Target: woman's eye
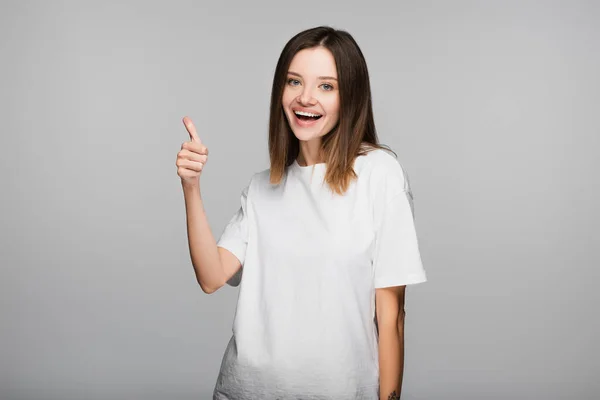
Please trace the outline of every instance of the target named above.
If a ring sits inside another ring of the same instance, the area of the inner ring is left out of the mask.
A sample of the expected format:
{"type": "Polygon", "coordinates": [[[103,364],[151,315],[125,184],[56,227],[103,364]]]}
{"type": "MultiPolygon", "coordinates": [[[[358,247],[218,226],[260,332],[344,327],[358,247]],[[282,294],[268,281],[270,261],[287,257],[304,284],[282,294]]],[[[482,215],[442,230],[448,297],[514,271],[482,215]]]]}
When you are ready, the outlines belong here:
{"type": "Polygon", "coordinates": [[[333,90],[333,86],[329,84],[328,84],[324,83],[326,84],[320,85],[327,91],[333,90]]]}
{"type": "Polygon", "coordinates": [[[295,86],[300,83],[297,79],[289,78],[287,82],[289,82],[287,83],[293,86],[295,86]]]}

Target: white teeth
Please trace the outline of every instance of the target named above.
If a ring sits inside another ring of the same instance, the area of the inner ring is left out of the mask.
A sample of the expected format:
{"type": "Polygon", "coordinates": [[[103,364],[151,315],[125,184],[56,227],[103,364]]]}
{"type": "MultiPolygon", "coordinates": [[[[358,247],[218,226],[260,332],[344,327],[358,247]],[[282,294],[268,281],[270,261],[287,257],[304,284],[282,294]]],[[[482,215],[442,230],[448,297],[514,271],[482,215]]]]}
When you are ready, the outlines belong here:
{"type": "Polygon", "coordinates": [[[295,114],[298,115],[306,116],[311,117],[315,117],[322,116],[319,114],[315,114],[299,111],[294,111],[295,114]]]}

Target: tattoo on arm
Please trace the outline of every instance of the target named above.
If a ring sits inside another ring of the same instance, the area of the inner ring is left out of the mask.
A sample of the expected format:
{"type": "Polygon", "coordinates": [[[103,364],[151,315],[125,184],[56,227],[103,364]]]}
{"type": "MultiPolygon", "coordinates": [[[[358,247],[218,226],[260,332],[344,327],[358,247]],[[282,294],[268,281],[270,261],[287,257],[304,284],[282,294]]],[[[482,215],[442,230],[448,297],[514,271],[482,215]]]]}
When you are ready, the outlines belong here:
{"type": "Polygon", "coordinates": [[[400,398],[396,392],[395,390],[389,395],[388,400],[399,400],[400,398]]]}

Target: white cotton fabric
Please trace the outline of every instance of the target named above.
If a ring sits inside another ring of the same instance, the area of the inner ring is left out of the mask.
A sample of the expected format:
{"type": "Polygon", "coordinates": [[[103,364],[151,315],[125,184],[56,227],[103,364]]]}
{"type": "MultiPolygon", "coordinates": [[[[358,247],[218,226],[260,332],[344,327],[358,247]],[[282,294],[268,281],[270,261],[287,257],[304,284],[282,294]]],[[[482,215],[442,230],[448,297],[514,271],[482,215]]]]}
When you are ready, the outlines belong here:
{"type": "Polygon", "coordinates": [[[230,221],[218,241],[218,245],[232,252],[244,266],[227,283],[240,288],[233,326],[233,334],[226,348],[213,396],[213,400],[294,399],[379,400],[378,340],[375,324],[375,288],[421,283],[426,281],[426,275],[422,265],[414,222],[413,199],[406,173],[393,155],[384,150],[377,149],[355,159],[354,169],[358,176],[343,196],[334,194],[323,180],[326,169],[325,163],[305,167],[293,162],[280,185],[269,184],[269,170],[256,173],[242,193],[240,208],[230,221]]]}

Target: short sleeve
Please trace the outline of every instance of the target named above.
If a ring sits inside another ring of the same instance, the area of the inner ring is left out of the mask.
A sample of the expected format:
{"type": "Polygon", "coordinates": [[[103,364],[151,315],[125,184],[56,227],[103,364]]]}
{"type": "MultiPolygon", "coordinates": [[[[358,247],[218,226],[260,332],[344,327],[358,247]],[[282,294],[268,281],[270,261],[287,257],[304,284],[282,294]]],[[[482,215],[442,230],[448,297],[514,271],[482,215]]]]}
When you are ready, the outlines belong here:
{"type": "Polygon", "coordinates": [[[375,203],[376,228],[375,237],[375,245],[373,257],[374,279],[374,287],[379,288],[420,283],[427,281],[420,254],[414,220],[413,196],[407,183],[404,190],[383,198],[386,200],[375,203]]]}
{"type": "Polygon", "coordinates": [[[241,204],[239,208],[231,218],[217,242],[217,246],[226,249],[236,256],[243,266],[226,282],[231,286],[238,286],[241,281],[245,259],[248,240],[248,215],[247,204],[250,184],[242,190],[241,197],[241,204]]]}

